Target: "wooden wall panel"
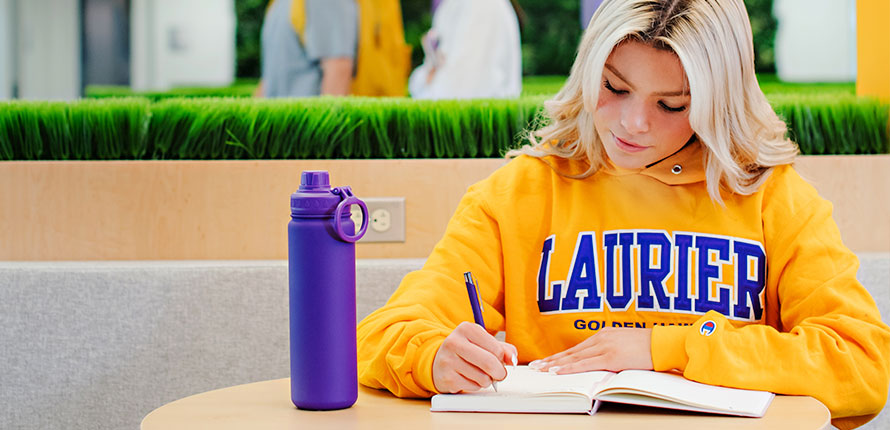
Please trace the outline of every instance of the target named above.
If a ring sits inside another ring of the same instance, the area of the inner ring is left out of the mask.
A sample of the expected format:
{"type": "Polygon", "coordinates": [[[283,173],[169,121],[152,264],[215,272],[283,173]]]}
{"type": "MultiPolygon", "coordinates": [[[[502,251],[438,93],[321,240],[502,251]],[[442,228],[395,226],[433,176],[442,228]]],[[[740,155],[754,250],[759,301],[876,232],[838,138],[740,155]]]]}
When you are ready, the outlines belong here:
{"type": "Polygon", "coordinates": [[[821,196],[832,202],[834,207],[834,218],[838,225],[845,243],[848,247],[857,252],[890,252],[890,155],[872,155],[870,156],[801,156],[796,164],[796,170],[817,189],[821,196]]]}
{"type": "MultiPolygon", "coordinates": [[[[416,160],[201,161],[0,162],[0,260],[101,260],[286,259],[286,226],[289,219],[289,195],[298,187],[301,170],[329,170],[333,185],[350,185],[358,197],[405,196],[408,226],[404,243],[358,244],[358,258],[397,258],[426,257],[439,238],[467,186],[484,178],[505,162],[500,159],[440,159],[416,160]]],[[[835,216],[847,245],[856,251],[890,251],[890,156],[801,157],[797,167],[824,196],[835,203],[835,216]]]]}

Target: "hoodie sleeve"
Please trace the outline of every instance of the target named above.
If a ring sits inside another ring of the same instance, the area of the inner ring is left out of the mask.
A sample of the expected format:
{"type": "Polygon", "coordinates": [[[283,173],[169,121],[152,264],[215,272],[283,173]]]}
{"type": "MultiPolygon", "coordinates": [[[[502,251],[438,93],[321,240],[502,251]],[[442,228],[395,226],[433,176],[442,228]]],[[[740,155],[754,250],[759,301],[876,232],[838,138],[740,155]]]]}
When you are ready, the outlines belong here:
{"type": "Polygon", "coordinates": [[[474,321],[463,277],[464,272],[471,271],[478,280],[486,326],[491,334],[503,329],[503,265],[498,224],[486,208],[483,198],[483,182],[473,186],[463,198],[449,223],[444,236],[437,245],[421,270],[408,274],[385,305],[362,320],[357,328],[359,381],[366,386],[387,389],[399,397],[428,397],[436,392],[432,377],[432,363],[441,343],[461,321],[474,321]]]}
{"type": "Polygon", "coordinates": [[[839,231],[832,217],[832,205],[817,195],[815,190],[795,174],[786,172],[781,186],[768,189],[763,196],[765,243],[767,255],[767,306],[778,307],[779,311],[767,316],[767,324],[736,326],[722,315],[712,311],[702,317],[692,327],[655,327],[652,336],[652,354],[655,370],[680,369],[687,378],[709,384],[770,391],[781,394],[813,396],[826,405],[832,414],[832,423],[839,428],[852,428],[865,423],[881,411],[887,398],[890,378],[890,329],[881,319],[874,300],[856,278],[859,263],[857,257],[843,245],[839,231]]]}

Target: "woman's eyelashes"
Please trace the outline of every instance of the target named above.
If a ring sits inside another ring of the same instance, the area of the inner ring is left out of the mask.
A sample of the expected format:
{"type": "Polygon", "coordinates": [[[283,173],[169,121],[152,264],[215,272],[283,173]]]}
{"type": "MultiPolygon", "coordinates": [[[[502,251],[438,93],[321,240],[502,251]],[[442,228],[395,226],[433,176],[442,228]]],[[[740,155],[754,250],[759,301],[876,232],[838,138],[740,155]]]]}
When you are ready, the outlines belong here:
{"type": "Polygon", "coordinates": [[[623,94],[627,94],[629,92],[626,90],[618,90],[612,86],[612,85],[608,79],[604,80],[604,85],[606,89],[615,94],[619,94],[619,95],[623,94]]]}
{"type": "Polygon", "coordinates": [[[667,105],[663,102],[659,102],[660,107],[664,109],[669,112],[675,113],[682,112],[686,110],[686,106],[672,107],[671,107],[667,105]]]}
{"type": "MultiPolygon", "coordinates": [[[[667,112],[676,113],[682,112],[686,110],[686,106],[672,107],[666,104],[662,101],[659,101],[657,105],[667,112]]],[[[617,95],[621,95],[628,94],[630,91],[616,89],[610,82],[608,79],[604,79],[604,87],[609,91],[617,95]]]]}

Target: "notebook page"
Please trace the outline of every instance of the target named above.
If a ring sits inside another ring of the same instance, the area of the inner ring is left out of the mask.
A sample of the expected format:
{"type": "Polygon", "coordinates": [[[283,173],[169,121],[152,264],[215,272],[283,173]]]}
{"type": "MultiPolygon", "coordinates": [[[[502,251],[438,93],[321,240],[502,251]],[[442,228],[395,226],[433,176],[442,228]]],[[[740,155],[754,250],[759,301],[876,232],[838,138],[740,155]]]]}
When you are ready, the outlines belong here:
{"type": "Polygon", "coordinates": [[[498,394],[507,395],[514,394],[519,395],[574,392],[583,394],[592,397],[598,383],[615,374],[605,371],[596,371],[573,374],[559,375],[536,371],[524,366],[506,366],[508,375],[506,379],[498,383],[498,394]]]}
{"type": "Polygon", "coordinates": [[[499,382],[497,393],[491,387],[475,392],[459,394],[437,394],[431,398],[431,411],[515,412],[520,413],[589,413],[593,404],[593,394],[600,382],[614,375],[610,372],[591,372],[569,375],[558,375],[535,371],[523,366],[507,366],[508,375],[505,380],[499,382]]]}
{"type": "Polygon", "coordinates": [[[628,392],[624,388],[701,408],[716,410],[732,413],[742,413],[756,415],[762,415],[770,403],[774,395],[768,392],[737,389],[713,386],[690,381],[677,374],[635,370],[627,370],[617,375],[605,384],[601,394],[608,394],[613,391],[628,392]]]}

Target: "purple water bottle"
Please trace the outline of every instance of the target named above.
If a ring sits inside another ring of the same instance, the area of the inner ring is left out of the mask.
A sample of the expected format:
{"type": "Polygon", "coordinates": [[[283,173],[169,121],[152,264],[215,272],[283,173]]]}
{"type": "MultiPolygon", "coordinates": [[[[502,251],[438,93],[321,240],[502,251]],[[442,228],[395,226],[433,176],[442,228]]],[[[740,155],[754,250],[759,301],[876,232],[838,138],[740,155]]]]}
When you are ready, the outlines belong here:
{"type": "Polygon", "coordinates": [[[350,187],[330,187],[328,171],[303,171],[299,189],[291,195],[291,220],[288,225],[291,386],[292,401],[299,409],[326,410],[348,408],[356,402],[358,389],[357,374],[356,333],[355,242],[365,233],[368,223],[366,204],[354,196],[350,187]],[[362,208],[363,221],[358,233],[354,234],[355,226],[350,217],[352,203],[362,208]]]}

